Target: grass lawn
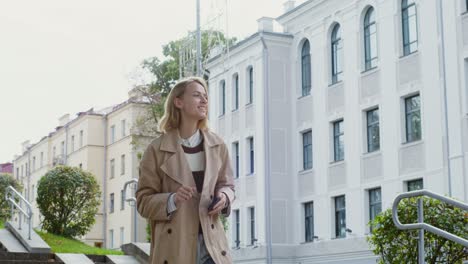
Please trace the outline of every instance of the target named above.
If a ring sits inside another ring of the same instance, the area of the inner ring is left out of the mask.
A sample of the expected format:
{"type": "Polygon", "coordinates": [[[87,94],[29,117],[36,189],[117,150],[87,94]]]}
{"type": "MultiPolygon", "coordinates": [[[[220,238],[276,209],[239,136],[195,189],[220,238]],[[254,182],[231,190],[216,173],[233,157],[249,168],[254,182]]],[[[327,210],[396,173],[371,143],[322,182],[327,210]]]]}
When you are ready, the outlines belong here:
{"type": "Polygon", "coordinates": [[[4,228],[4,224],[1,220],[0,222],[0,229],[3,229],[4,228]]]}
{"type": "Polygon", "coordinates": [[[41,237],[51,248],[54,253],[79,253],[83,254],[104,255],[123,255],[122,251],[102,249],[96,247],[90,246],[80,241],[73,239],[66,238],[40,231],[36,230],[36,231],[41,237]]]}

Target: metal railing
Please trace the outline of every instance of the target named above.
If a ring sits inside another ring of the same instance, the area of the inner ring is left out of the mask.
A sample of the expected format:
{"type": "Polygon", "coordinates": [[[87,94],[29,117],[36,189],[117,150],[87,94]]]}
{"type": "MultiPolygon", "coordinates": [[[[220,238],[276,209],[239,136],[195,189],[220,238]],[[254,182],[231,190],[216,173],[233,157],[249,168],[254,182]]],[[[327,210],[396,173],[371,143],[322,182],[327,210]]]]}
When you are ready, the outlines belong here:
{"type": "Polygon", "coordinates": [[[138,181],[138,179],[134,178],[128,181],[124,184],[123,193],[125,196],[125,201],[130,203],[128,205],[134,207],[133,217],[134,225],[133,223],[134,233],[134,242],[137,242],[137,237],[138,239],[137,232],[137,218],[138,212],[137,212],[135,192],[136,192],[138,181]],[[128,186],[131,185],[132,183],[134,187],[133,190],[134,190],[132,196],[128,197],[129,198],[126,197],[127,191],[128,186]]]}
{"type": "Polygon", "coordinates": [[[392,210],[392,215],[393,221],[397,228],[402,230],[419,229],[418,248],[418,264],[424,264],[425,249],[424,248],[424,230],[435,234],[462,245],[468,248],[468,240],[455,235],[433,226],[426,223],[424,223],[424,216],[423,199],[419,197],[417,206],[418,214],[418,223],[408,224],[402,224],[398,217],[398,205],[401,200],[405,198],[415,197],[422,196],[427,196],[433,198],[462,209],[468,212],[468,204],[443,196],[427,190],[419,190],[400,194],[396,197],[393,203],[392,210]]]}
{"type": "Polygon", "coordinates": [[[19,214],[19,225],[18,229],[21,230],[22,228],[22,224],[23,220],[22,218],[23,214],[24,216],[28,221],[29,228],[28,229],[28,239],[31,240],[32,220],[33,213],[32,210],[32,205],[17,191],[11,186],[8,186],[6,190],[5,197],[6,201],[10,204],[11,210],[11,218],[13,221],[15,207],[18,210],[19,214]],[[24,209],[22,204],[26,204],[26,208],[24,209]],[[19,203],[18,205],[18,201],[19,199],[19,203]]]}

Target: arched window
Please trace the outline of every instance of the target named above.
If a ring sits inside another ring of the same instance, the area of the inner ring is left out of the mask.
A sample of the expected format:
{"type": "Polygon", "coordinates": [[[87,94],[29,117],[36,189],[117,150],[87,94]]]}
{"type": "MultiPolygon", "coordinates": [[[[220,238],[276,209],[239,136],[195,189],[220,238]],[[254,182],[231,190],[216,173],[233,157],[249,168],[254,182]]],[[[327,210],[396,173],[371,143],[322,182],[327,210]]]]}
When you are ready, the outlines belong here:
{"type": "Polygon", "coordinates": [[[305,96],[310,94],[311,86],[311,68],[310,49],[310,45],[308,40],[307,40],[303,43],[301,53],[301,60],[302,82],[302,96],[305,96]]]}
{"type": "Polygon", "coordinates": [[[343,55],[342,46],[342,42],[340,29],[340,25],[336,24],[333,29],[331,36],[331,49],[332,55],[331,53],[332,75],[332,84],[334,84],[342,80],[342,71],[343,73],[342,65],[343,55]]]}
{"type": "Polygon", "coordinates": [[[417,51],[418,45],[418,41],[417,16],[417,12],[415,2],[415,0],[402,0],[401,4],[402,12],[402,22],[403,44],[403,51],[405,56],[417,51]]]}
{"type": "Polygon", "coordinates": [[[377,66],[377,42],[376,27],[374,7],[370,7],[367,11],[364,18],[364,40],[365,66],[365,70],[371,69],[377,66]]]}

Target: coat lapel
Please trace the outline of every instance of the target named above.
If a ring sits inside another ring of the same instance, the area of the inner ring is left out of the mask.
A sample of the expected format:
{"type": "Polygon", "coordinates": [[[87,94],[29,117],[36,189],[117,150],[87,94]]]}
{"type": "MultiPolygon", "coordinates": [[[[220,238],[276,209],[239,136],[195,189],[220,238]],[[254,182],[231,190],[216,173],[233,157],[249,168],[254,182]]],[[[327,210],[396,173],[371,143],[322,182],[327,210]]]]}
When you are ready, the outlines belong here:
{"type": "Polygon", "coordinates": [[[165,160],[160,167],[166,174],[174,180],[185,186],[196,186],[193,177],[191,170],[186,159],[184,151],[179,142],[179,136],[177,130],[173,130],[163,135],[163,138],[161,143],[160,150],[167,152],[170,157],[165,160]]]}
{"type": "MultiPolygon", "coordinates": [[[[214,147],[222,143],[220,139],[214,136],[210,131],[206,130],[201,130],[204,138],[204,142],[205,158],[206,161],[205,166],[205,173],[203,186],[202,195],[203,195],[207,192],[211,192],[211,185],[217,184],[212,180],[217,178],[217,173],[219,169],[220,164],[219,163],[220,157],[216,157],[215,149],[214,147]]],[[[208,197],[212,194],[211,193],[207,193],[208,197]]]]}

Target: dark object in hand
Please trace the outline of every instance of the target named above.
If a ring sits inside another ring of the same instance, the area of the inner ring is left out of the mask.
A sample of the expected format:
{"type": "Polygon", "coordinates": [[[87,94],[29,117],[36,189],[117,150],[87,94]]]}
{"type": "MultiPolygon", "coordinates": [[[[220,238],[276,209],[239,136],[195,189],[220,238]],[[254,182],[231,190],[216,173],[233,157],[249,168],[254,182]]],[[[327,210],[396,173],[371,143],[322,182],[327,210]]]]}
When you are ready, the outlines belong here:
{"type": "Polygon", "coordinates": [[[208,208],[208,211],[212,211],[213,210],[215,205],[220,201],[220,198],[216,196],[215,196],[208,208]]]}

